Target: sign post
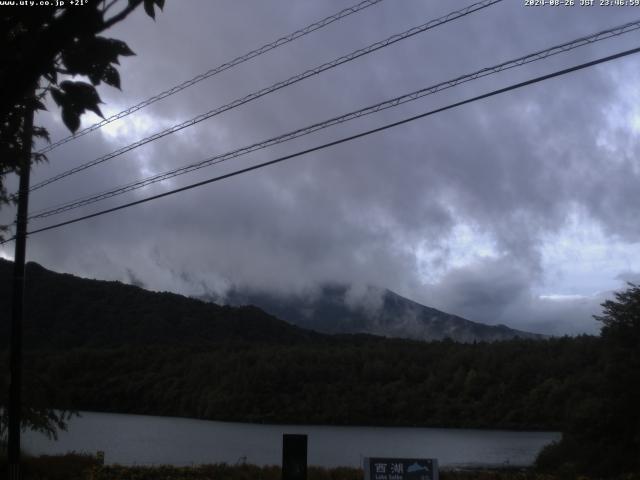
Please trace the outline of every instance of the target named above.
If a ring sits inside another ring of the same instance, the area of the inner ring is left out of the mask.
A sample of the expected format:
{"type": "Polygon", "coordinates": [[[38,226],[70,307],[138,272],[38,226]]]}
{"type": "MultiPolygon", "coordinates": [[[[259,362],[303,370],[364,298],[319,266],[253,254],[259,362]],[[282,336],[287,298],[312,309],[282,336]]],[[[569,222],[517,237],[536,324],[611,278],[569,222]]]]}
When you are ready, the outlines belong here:
{"type": "Polygon", "coordinates": [[[307,480],[307,435],[301,434],[283,434],[282,480],[307,480]]]}
{"type": "Polygon", "coordinates": [[[365,480],[439,480],[438,464],[437,459],[390,458],[384,458],[364,457],[364,474],[365,480]]]}

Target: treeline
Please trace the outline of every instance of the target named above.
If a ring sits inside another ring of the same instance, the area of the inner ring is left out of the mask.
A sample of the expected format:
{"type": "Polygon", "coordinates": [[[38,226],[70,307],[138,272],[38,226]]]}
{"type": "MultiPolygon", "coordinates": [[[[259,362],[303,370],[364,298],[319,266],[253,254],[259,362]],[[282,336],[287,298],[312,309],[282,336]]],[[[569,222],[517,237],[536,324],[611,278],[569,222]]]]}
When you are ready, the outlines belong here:
{"type": "Polygon", "coordinates": [[[599,339],[592,337],[567,338],[542,341],[514,341],[486,344],[426,343],[358,336],[337,338],[298,345],[277,345],[249,342],[212,343],[206,346],[155,346],[32,352],[26,357],[25,374],[28,389],[40,400],[46,392],[51,406],[69,409],[193,417],[213,420],[351,425],[399,425],[521,429],[561,429],[572,412],[586,407],[601,383],[598,371],[599,339]]]}
{"type": "MultiPolygon", "coordinates": [[[[233,341],[261,341],[275,343],[300,342],[321,335],[286,323],[255,307],[236,307],[220,306],[168,292],[153,292],[119,282],[83,279],[72,275],[52,272],[35,263],[28,263],[26,270],[24,349],[110,348],[125,345],[191,345],[233,341]]],[[[0,349],[8,347],[12,263],[0,258],[0,349]]]]}
{"type": "MultiPolygon", "coordinates": [[[[34,263],[27,265],[25,340],[25,369],[26,393],[33,403],[57,408],[181,416],[234,421],[336,424],[397,425],[534,429],[562,429],[568,417],[588,404],[602,384],[600,338],[588,337],[467,344],[459,344],[448,341],[428,343],[360,335],[328,336],[295,327],[252,307],[239,308],[223,307],[169,293],[157,293],[121,283],[89,280],[49,271],[34,263]]],[[[0,259],[0,316],[8,318],[11,263],[0,259]]],[[[8,322],[0,322],[0,338],[8,338],[8,322]]]]}
{"type": "MultiPolygon", "coordinates": [[[[116,282],[100,282],[54,273],[32,263],[27,270],[24,371],[26,411],[34,415],[32,424],[51,428],[50,408],[180,416],[231,421],[350,425],[397,425],[521,429],[551,429],[563,431],[563,441],[542,451],[537,464],[551,472],[562,471],[571,479],[584,472],[604,476],[640,470],[640,288],[634,285],[604,304],[602,336],[464,344],[445,341],[427,343],[362,335],[324,335],[290,325],[254,307],[236,308],[219,306],[169,293],[156,293],[116,282]]],[[[6,405],[8,320],[0,323],[0,407],[6,405]]],[[[8,319],[10,263],[0,259],[0,319],[8,319]]]]}

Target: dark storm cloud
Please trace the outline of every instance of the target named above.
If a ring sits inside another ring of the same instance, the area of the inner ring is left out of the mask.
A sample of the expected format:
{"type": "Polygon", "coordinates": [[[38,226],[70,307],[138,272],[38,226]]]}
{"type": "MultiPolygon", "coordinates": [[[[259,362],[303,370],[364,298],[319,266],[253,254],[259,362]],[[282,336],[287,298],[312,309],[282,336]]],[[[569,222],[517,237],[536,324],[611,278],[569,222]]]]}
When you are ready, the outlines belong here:
{"type": "Polygon", "coordinates": [[[580,295],[552,296],[540,295],[534,291],[535,282],[527,268],[514,264],[513,259],[483,259],[468,266],[451,269],[438,284],[428,289],[425,299],[432,305],[448,309],[454,313],[464,317],[490,324],[505,324],[518,329],[553,335],[588,333],[595,334],[599,331],[599,324],[591,316],[601,312],[600,303],[613,296],[613,292],[599,292],[593,295],[585,296],[580,295]]]}
{"type": "MultiPolygon", "coordinates": [[[[415,123],[195,191],[33,237],[30,246],[31,258],[54,268],[103,278],[136,279],[149,287],[195,294],[236,284],[298,292],[325,281],[380,285],[468,318],[552,333],[595,331],[589,316],[599,302],[595,297],[585,301],[540,299],[535,291],[545,280],[541,246],[549,234],[560,232],[574,209],[580,209],[608,235],[633,243],[639,241],[638,207],[638,142],[623,117],[629,114],[629,78],[638,77],[637,63],[622,61],[434,116],[415,123]],[[450,241],[458,225],[468,225],[493,243],[492,256],[457,265],[450,241]],[[425,267],[442,273],[428,280],[423,277],[425,267]],[[430,252],[426,266],[421,253],[430,252]]],[[[537,50],[628,21],[629,9],[526,9],[519,0],[508,1],[325,73],[149,145],[34,195],[35,209],[179,166],[537,50]]],[[[139,55],[123,62],[123,91],[100,90],[107,105],[125,107],[350,4],[350,2],[192,2],[170,2],[155,24],[141,12],[111,33],[126,40],[139,55]]],[[[227,72],[131,116],[132,125],[108,136],[96,132],[51,153],[51,164],[36,171],[37,180],[70,167],[373,42],[468,4],[463,2],[388,1],[227,72]]],[[[122,198],[133,199],[370,128],[505,85],[632,46],[639,35],[614,40],[469,84],[404,106],[197,173],[122,198]]],[[[54,138],[64,135],[61,125],[48,120],[54,138]]]]}
{"type": "Polygon", "coordinates": [[[456,305],[461,315],[471,318],[475,318],[490,323],[498,323],[498,319],[502,318],[504,311],[514,303],[521,303],[523,298],[529,295],[530,276],[527,271],[505,260],[483,260],[471,266],[451,269],[440,281],[437,288],[432,290],[433,301],[446,305],[456,305]]]}

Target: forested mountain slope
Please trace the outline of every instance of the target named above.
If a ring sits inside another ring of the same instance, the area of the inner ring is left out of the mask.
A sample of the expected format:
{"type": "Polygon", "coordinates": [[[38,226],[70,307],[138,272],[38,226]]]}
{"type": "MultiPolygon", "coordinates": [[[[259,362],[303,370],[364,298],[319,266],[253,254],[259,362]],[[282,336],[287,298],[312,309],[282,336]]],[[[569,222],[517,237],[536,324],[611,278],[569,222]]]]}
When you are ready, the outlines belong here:
{"type": "MultiPolygon", "coordinates": [[[[168,292],[153,292],[118,282],[83,279],[72,275],[52,272],[35,263],[28,263],[26,279],[24,340],[26,348],[42,348],[51,349],[77,347],[102,347],[128,345],[195,344],[206,342],[243,340],[274,343],[304,341],[318,335],[279,320],[255,307],[236,307],[220,306],[168,292]]],[[[0,319],[0,338],[8,339],[12,263],[0,258],[0,319]]]]}
{"type": "Polygon", "coordinates": [[[459,342],[467,342],[500,341],[518,338],[527,339],[543,339],[543,335],[513,329],[503,325],[489,325],[476,322],[429,307],[413,301],[387,289],[370,286],[358,289],[354,299],[352,286],[335,284],[324,286],[316,291],[306,294],[274,293],[243,288],[233,288],[222,298],[212,294],[202,298],[219,303],[226,303],[237,306],[246,305],[254,305],[279,318],[293,324],[320,332],[333,334],[340,333],[364,333],[390,337],[429,341],[449,339],[459,342]]]}
{"type": "MultiPolygon", "coordinates": [[[[291,326],[254,307],[223,307],[168,293],[156,293],[116,282],[89,280],[51,272],[35,264],[27,265],[27,318],[25,324],[25,397],[29,403],[61,408],[194,417],[221,420],[333,424],[401,425],[535,429],[560,429],[577,412],[584,411],[602,386],[600,338],[587,337],[460,344],[450,340],[427,342],[362,335],[326,335],[291,326]]],[[[4,351],[0,349],[0,383],[6,383],[10,263],[0,260],[0,330],[4,351]]]]}

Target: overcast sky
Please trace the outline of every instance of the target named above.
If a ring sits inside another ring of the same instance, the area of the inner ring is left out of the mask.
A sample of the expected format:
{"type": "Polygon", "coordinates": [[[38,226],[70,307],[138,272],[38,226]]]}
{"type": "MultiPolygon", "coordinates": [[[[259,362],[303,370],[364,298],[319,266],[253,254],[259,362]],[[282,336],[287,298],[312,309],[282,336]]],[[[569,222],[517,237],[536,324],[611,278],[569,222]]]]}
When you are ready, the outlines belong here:
{"type": "MultiPolygon", "coordinates": [[[[89,277],[137,283],[151,289],[198,295],[236,285],[279,291],[310,291],[322,282],[384,286],[419,302],[477,321],[552,334],[597,333],[599,326],[590,316],[600,312],[599,304],[630,281],[640,280],[640,194],[640,57],[633,56],[469,105],[192,191],[30,237],[27,257],[51,269],[89,277]]],[[[508,0],[313,77],[33,193],[31,212],[181,166],[544,48],[639,18],[640,7],[526,7],[523,0],[508,0]]],[[[138,55],[121,60],[122,91],[100,85],[104,114],[111,114],[352,4],[356,1],[169,0],[155,22],[139,11],[107,34],[126,41],[138,55]]],[[[232,69],[51,152],[48,163],[34,168],[34,183],[298,73],[472,3],[468,1],[386,0],[372,7],[232,69]]],[[[33,222],[35,228],[197,181],[378,126],[539,75],[640,45],[639,31],[435,94],[420,100],[60,216],[33,222]]],[[[35,122],[48,127],[54,140],[67,135],[54,106],[35,122]]],[[[13,244],[0,247],[0,256],[13,258],[13,244]]],[[[0,214],[0,221],[9,222],[15,213],[5,208],[0,214]]],[[[83,127],[99,119],[86,115],[83,127]]]]}

